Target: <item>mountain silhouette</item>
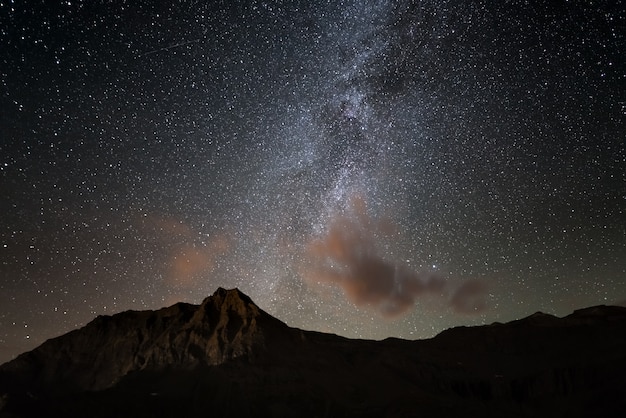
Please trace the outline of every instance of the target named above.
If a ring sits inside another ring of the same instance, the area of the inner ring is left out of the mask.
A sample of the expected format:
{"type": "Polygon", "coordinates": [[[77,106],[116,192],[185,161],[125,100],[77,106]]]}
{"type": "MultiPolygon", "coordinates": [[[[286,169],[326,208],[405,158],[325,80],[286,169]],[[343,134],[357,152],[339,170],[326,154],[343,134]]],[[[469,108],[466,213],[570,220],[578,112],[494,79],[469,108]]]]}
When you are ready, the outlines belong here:
{"type": "Polygon", "coordinates": [[[292,328],[263,311],[239,290],[219,289],[199,305],[180,303],[155,311],[129,311],[110,316],[100,316],[82,328],[52,339],[0,367],[0,417],[62,416],[67,417],[136,417],[255,416],[297,417],[464,416],[553,417],[620,416],[626,408],[626,307],[600,306],[579,310],[564,318],[538,313],[510,323],[448,329],[432,339],[412,341],[391,338],[381,341],[347,339],[339,336],[292,328]]]}

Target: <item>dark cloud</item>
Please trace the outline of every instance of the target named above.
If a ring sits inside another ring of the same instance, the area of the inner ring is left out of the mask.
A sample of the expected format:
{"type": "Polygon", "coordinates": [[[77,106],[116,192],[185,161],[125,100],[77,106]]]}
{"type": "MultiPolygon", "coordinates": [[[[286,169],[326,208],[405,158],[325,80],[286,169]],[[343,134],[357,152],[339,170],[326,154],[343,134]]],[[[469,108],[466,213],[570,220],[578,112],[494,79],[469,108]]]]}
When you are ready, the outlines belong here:
{"type": "Polygon", "coordinates": [[[474,280],[464,282],[455,289],[446,279],[435,273],[417,273],[402,264],[388,260],[381,255],[378,243],[395,228],[390,221],[373,219],[367,214],[365,201],[358,197],[353,199],[347,213],[333,217],[329,223],[325,234],[312,241],[308,248],[312,263],[306,273],[309,280],[316,283],[325,283],[340,286],[349,300],[357,305],[373,307],[383,315],[391,317],[406,314],[420,296],[428,294],[441,296],[456,311],[462,313],[474,313],[482,311],[485,307],[484,297],[486,288],[482,282],[474,280]]]}

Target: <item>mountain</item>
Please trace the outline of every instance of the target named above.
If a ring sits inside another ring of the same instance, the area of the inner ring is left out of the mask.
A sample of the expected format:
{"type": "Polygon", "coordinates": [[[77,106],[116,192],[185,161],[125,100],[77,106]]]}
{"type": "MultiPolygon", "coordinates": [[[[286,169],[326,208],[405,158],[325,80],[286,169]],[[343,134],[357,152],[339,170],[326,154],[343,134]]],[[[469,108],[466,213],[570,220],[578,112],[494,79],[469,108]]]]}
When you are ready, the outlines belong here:
{"type": "Polygon", "coordinates": [[[626,409],[626,307],[601,306],[580,310],[562,319],[541,313],[505,324],[452,328],[429,340],[410,341],[391,338],[383,341],[353,340],[333,335],[295,329],[266,313],[238,290],[219,289],[199,305],[178,304],[156,311],[128,311],[112,316],[100,316],[84,327],[48,341],[0,367],[0,417],[33,417],[37,416],[90,417],[326,416],[330,417],[463,416],[553,417],[618,416],[626,409]]]}

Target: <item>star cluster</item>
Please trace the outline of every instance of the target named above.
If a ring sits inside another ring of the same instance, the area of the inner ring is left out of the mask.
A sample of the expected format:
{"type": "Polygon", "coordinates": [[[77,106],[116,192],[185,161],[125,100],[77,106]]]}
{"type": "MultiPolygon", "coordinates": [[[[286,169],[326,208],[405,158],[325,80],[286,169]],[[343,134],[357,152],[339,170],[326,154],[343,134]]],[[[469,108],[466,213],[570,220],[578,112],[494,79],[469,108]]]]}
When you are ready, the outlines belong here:
{"type": "Polygon", "coordinates": [[[27,2],[0,0],[0,363],[48,339],[84,324],[95,316],[130,309],[154,309],[182,300],[197,304],[217,287],[239,287],[264,309],[293,326],[364,338],[427,338],[448,327],[514,319],[539,310],[559,315],[587,305],[623,303],[626,299],[626,67],[623,53],[626,17],[623,1],[475,1],[453,0],[237,1],[93,1],[27,2]]]}

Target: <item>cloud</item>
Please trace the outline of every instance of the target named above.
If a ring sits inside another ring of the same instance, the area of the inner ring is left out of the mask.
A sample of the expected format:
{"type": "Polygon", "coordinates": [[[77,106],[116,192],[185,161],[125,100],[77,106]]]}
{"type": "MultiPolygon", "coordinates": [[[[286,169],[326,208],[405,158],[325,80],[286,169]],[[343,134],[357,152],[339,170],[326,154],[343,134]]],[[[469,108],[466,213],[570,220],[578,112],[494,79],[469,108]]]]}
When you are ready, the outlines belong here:
{"type": "Polygon", "coordinates": [[[180,219],[150,214],[143,218],[141,223],[145,228],[146,235],[151,236],[152,241],[160,253],[160,267],[165,284],[171,288],[182,289],[192,289],[207,279],[207,275],[214,270],[218,262],[230,249],[231,242],[224,233],[202,234],[180,219]]]}
{"type": "Polygon", "coordinates": [[[228,247],[228,242],[222,236],[217,236],[208,242],[203,244],[183,244],[178,246],[170,253],[168,263],[169,267],[166,277],[168,284],[184,288],[191,288],[195,286],[198,280],[205,278],[205,275],[213,270],[219,257],[221,257],[228,247]]]}
{"type": "Polygon", "coordinates": [[[397,229],[390,221],[373,219],[367,213],[365,201],[359,197],[353,197],[346,214],[334,216],[327,225],[326,232],[309,243],[308,252],[311,263],[305,273],[309,282],[330,284],[341,287],[348,300],[357,305],[373,307],[383,316],[393,317],[405,314],[412,308],[419,297],[428,294],[441,296],[451,308],[460,313],[474,313],[482,311],[485,307],[484,296],[486,289],[484,283],[474,280],[464,282],[456,288],[440,275],[433,273],[418,273],[399,263],[388,260],[380,254],[379,241],[390,235],[397,229]]]}

